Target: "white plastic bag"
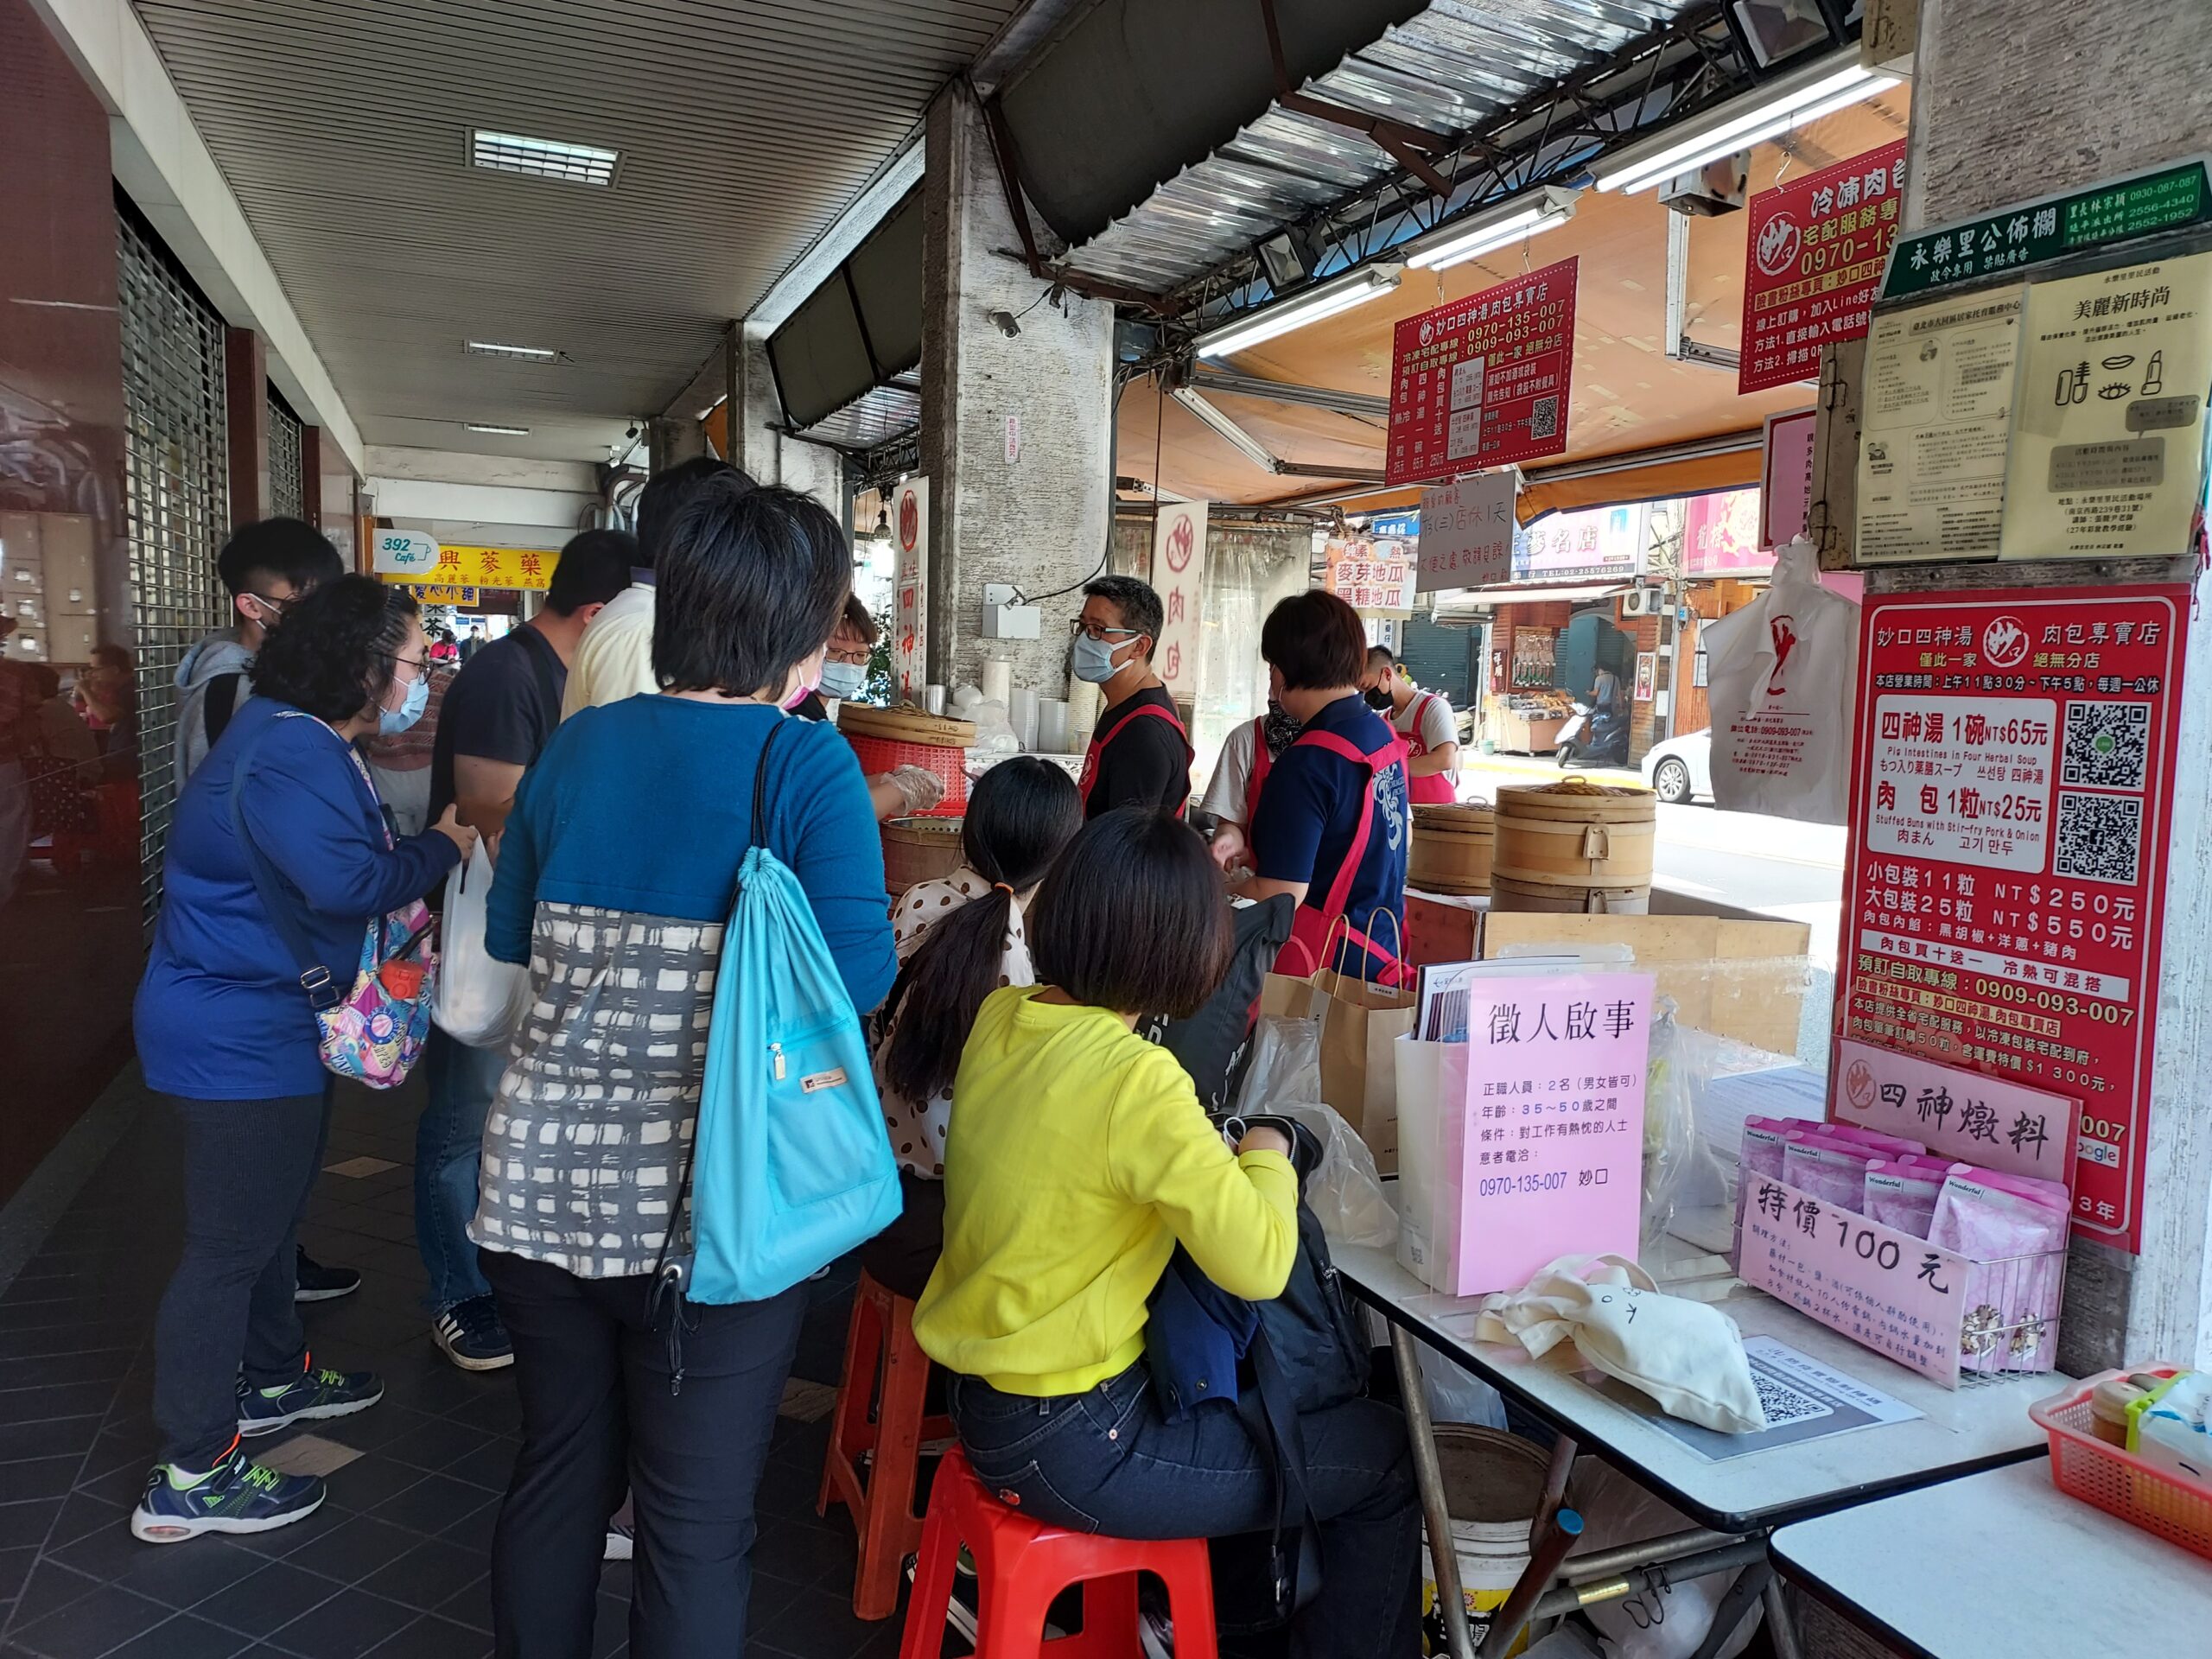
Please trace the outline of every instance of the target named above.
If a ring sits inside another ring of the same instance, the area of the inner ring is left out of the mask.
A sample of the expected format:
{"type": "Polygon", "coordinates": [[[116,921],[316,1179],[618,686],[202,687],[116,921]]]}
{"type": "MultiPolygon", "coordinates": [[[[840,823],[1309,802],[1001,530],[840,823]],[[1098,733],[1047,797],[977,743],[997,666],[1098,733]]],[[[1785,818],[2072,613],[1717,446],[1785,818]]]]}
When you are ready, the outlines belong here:
{"type": "Polygon", "coordinates": [[[486,946],[486,906],[494,873],[480,840],[467,860],[448,874],[441,932],[442,950],[433,1018],[438,1026],[458,1041],[477,1048],[505,1048],[529,1009],[531,994],[528,968],[493,958],[486,946]]]}
{"type": "Polygon", "coordinates": [[[1396,1243],[1398,1216],[1384,1193],[1370,1150],[1342,1116],[1320,1101],[1319,1024],[1315,1020],[1270,1016],[1259,1020],[1253,1040],[1253,1055],[1237,1103],[1240,1116],[1276,1115],[1296,1120],[1312,1131],[1323,1147],[1322,1162],[1306,1183],[1306,1198],[1332,1243],[1354,1243],[1387,1249],[1396,1243]]]}
{"type": "Polygon", "coordinates": [[[1708,658],[1712,735],[1710,770],[1717,806],[1825,823],[1843,823],[1847,812],[1854,674],[1860,607],[1821,586],[1815,549],[1802,538],[1780,550],[1769,589],[1745,608],[1703,624],[1700,638],[1708,658]]]}
{"type": "Polygon", "coordinates": [[[1496,1389],[1454,1362],[1422,1344],[1417,1353],[1425,1396],[1433,1422],[1465,1424],[1510,1432],[1503,1399],[1496,1389]]]}

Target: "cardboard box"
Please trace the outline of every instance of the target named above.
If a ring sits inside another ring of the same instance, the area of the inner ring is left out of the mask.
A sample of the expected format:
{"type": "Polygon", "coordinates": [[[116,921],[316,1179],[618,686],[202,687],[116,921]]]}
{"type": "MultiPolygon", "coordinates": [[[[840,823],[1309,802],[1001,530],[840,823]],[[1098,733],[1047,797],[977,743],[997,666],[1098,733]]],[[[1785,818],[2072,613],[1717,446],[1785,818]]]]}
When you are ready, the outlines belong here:
{"type": "MultiPolygon", "coordinates": [[[[1508,945],[1621,944],[1633,950],[1636,966],[1656,973],[1659,995],[1675,1000],[1679,1023],[1778,1054],[1796,1055],[1808,971],[1808,924],[1779,921],[1747,921],[1699,916],[1584,915],[1556,912],[1491,912],[1482,923],[1480,956],[1498,957],[1508,945]]],[[[1408,933],[1413,934],[1411,894],[1408,895],[1408,933]]]]}

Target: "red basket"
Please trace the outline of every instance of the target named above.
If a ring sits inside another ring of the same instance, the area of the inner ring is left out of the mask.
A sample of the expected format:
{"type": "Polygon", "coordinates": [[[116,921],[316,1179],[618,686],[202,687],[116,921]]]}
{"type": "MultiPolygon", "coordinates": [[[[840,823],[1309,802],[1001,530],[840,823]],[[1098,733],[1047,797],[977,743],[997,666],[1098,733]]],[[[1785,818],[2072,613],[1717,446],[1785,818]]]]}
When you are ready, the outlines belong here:
{"type": "Polygon", "coordinates": [[[2053,1480],[2060,1490],[2203,1557],[2212,1560],[2212,1489],[2178,1478],[2094,1435],[2091,1398],[2099,1382],[2145,1370],[2168,1376],[2181,1368],[2164,1363],[2105,1372],[2077,1381],[2066,1392],[2030,1408],[2031,1419],[2048,1432],[2053,1480]]]}
{"type": "Polygon", "coordinates": [[[963,817],[967,798],[964,748],[879,738],[849,732],[844,734],[859,760],[864,775],[874,776],[903,766],[915,766],[937,776],[944,785],[944,798],[926,814],[908,816],[963,817]]]}

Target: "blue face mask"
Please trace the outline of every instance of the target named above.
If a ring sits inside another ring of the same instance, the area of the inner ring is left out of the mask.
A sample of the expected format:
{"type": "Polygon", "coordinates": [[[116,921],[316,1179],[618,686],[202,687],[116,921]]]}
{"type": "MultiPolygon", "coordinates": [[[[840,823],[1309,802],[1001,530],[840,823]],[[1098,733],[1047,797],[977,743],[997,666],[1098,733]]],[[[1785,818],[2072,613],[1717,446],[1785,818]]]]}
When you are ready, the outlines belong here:
{"type": "Polygon", "coordinates": [[[1129,643],[1128,639],[1095,639],[1085,634],[1078,634],[1073,642],[1072,669],[1077,678],[1089,683],[1103,684],[1128,664],[1114,662],[1114,654],[1121,646],[1129,643]]]}
{"type": "Polygon", "coordinates": [[[827,696],[840,700],[850,699],[861,696],[865,690],[868,675],[868,664],[825,660],[822,672],[821,691],[827,696]]]}
{"type": "Polygon", "coordinates": [[[427,707],[429,690],[427,675],[420,675],[409,684],[402,704],[398,709],[379,708],[378,729],[381,735],[390,737],[402,734],[419,721],[427,707]]]}

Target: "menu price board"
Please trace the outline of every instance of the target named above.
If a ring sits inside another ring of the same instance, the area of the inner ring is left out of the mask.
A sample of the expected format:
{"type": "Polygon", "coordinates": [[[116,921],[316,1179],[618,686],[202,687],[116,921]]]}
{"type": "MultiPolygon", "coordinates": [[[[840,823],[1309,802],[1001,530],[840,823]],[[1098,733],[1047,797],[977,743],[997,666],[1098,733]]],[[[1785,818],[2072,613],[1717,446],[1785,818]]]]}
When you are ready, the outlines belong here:
{"type": "Polygon", "coordinates": [[[1386,482],[1391,486],[1437,480],[1566,452],[1579,258],[1570,258],[1398,323],[1395,333],[1386,482]]]}
{"type": "Polygon", "coordinates": [[[2203,499],[2206,393],[2212,389],[2212,255],[2199,254],[2030,285],[2021,327],[2019,390],[2005,492],[2002,556],[2011,559],[2177,555],[2187,551],[2192,521],[2203,499]]]}
{"type": "Polygon", "coordinates": [[[1331,538],[1325,548],[1325,588],[1360,611],[1404,612],[1411,609],[1414,590],[1414,561],[1405,543],[1395,539],[1331,538]]]}
{"type": "Polygon", "coordinates": [[[2133,1252],[2139,1249],[2174,754],[2190,589],[2165,585],[1871,596],[1864,607],[1853,765],[1852,835],[1843,957],[1842,1037],[2012,1079],[2082,1101],[2074,1173],[2076,1232],[2133,1252]]]}
{"type": "Polygon", "coordinates": [[[1907,143],[1902,140],[1752,196],[1749,204],[1738,393],[1745,394],[1799,381],[1817,380],[1822,346],[1864,336],[1902,208],[1907,143]]]}

